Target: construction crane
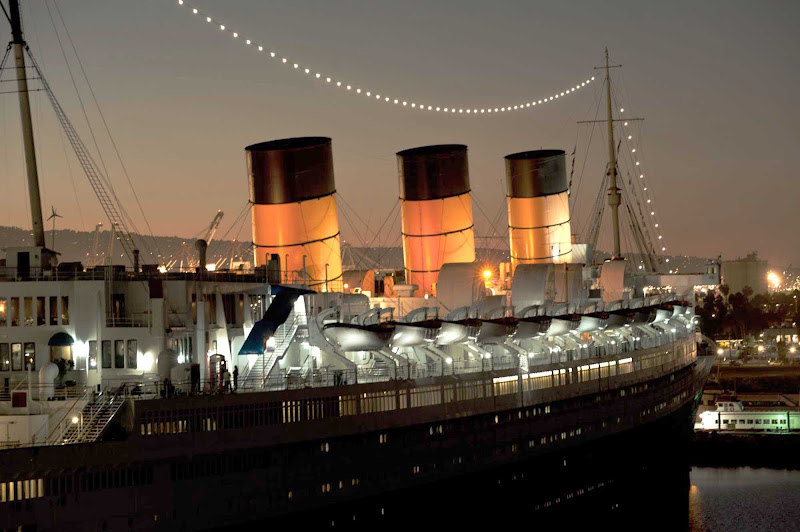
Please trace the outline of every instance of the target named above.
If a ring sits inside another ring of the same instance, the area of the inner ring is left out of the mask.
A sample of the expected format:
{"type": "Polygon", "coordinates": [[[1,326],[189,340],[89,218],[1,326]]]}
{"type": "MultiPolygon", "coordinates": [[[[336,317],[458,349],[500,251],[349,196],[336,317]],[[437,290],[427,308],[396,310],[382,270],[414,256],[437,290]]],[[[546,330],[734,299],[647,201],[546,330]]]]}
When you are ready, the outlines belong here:
{"type": "MultiPolygon", "coordinates": [[[[181,245],[179,257],[170,261],[165,265],[167,270],[172,270],[177,267],[178,272],[190,271],[199,266],[199,259],[192,257],[194,246],[184,241],[181,245]]],[[[192,237],[191,241],[202,239],[209,243],[213,240],[219,226],[224,215],[224,211],[218,210],[207,229],[196,234],[192,237]]]]}
{"type": "Polygon", "coordinates": [[[210,225],[208,230],[205,235],[204,239],[209,245],[213,239],[218,228],[224,215],[224,211],[218,210],[210,225]]]}

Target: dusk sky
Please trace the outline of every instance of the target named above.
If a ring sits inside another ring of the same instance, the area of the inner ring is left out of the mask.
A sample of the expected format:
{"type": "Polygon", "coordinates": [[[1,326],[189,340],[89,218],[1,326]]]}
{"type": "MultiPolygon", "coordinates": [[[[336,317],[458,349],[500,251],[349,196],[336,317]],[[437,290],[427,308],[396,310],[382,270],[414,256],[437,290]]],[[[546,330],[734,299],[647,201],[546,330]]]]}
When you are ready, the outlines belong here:
{"type": "MultiPolygon", "coordinates": [[[[793,1],[568,2],[447,0],[436,1],[198,0],[191,2],[241,34],[324,75],[392,97],[459,107],[495,107],[540,99],[596,75],[598,83],[536,109],[472,117],[417,112],[355,96],[287,67],[200,20],[175,0],[61,0],[59,6],[155,234],[190,237],[204,228],[219,208],[227,213],[219,235],[225,234],[248,200],[244,146],[258,142],[294,136],[331,136],[338,193],[371,228],[356,227],[366,240],[398,202],[396,151],[429,144],[467,144],[478,234],[507,231],[505,217],[493,226],[488,220],[504,209],[504,155],[529,149],[560,148],[570,154],[577,144],[576,182],[586,149],[591,150],[573,215],[573,232],[585,224],[605,167],[604,130],[596,130],[591,148],[587,148],[588,129],[575,121],[594,119],[603,75],[592,68],[602,63],[604,46],[623,68],[613,70],[618,102],[627,115],[646,118],[634,131],[669,253],[734,258],[756,250],[775,266],[800,265],[800,176],[799,33],[800,3],[793,1]]],[[[59,226],[88,231],[105,218],[84,176],[63,142],[44,92],[32,93],[45,212],[53,205],[64,217],[59,226]]],[[[0,101],[0,197],[4,198],[0,224],[29,227],[16,96],[5,93],[0,101]]],[[[26,36],[59,98],[89,146],[91,141],[43,0],[22,0],[26,36]]],[[[103,157],[129,213],[137,210],[103,129],[91,112],[103,157]]],[[[345,240],[359,241],[349,224],[339,219],[345,240]]],[[[379,238],[376,243],[399,244],[399,223],[388,238],[379,238]]],[[[249,216],[238,238],[249,239],[249,216]]],[[[8,26],[3,22],[0,38],[10,40],[8,26]]],[[[84,103],[91,107],[91,95],[81,86],[84,103]]],[[[13,71],[3,70],[3,79],[13,79],[13,71]]],[[[1,83],[3,93],[14,84],[1,83]]]]}

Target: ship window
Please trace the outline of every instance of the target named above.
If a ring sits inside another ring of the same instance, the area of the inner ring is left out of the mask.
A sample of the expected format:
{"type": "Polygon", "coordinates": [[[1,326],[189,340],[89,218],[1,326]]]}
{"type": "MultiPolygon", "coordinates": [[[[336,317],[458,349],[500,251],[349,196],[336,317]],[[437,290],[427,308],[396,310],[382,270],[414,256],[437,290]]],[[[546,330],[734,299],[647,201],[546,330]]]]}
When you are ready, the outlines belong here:
{"type": "Polygon", "coordinates": [[[11,316],[10,318],[12,326],[19,326],[19,297],[12,297],[10,300],[10,312],[11,316]]]}
{"type": "Polygon", "coordinates": [[[91,370],[97,370],[97,340],[90,340],[88,343],[88,368],[91,370]]]}
{"type": "Polygon", "coordinates": [[[60,359],[67,360],[73,360],[74,363],[76,357],[73,357],[73,351],[72,346],[68,345],[64,346],[51,345],[49,348],[50,352],[50,361],[55,362],[60,359]]]}
{"type": "Polygon", "coordinates": [[[222,298],[223,310],[226,324],[230,325],[234,325],[236,323],[237,311],[236,313],[238,294],[222,294],[222,298]]]}
{"type": "Polygon", "coordinates": [[[58,325],[58,300],[57,296],[49,296],[49,325],[58,325]]]}
{"type": "Polygon", "coordinates": [[[103,340],[101,345],[102,349],[102,368],[111,368],[112,366],[111,345],[111,341],[107,340],[103,340]]]}
{"type": "Polygon", "coordinates": [[[3,342],[0,346],[0,371],[9,371],[11,368],[11,361],[9,348],[9,344],[3,342]]]}
{"type": "Polygon", "coordinates": [[[25,342],[25,368],[22,368],[27,370],[28,363],[31,367],[31,371],[36,371],[36,345],[32,342],[25,342]]]}
{"type": "Polygon", "coordinates": [[[24,321],[24,326],[34,326],[33,315],[33,297],[23,297],[24,321]]]}
{"type": "Polygon", "coordinates": [[[125,344],[124,340],[116,340],[114,347],[114,368],[124,368],[125,358],[125,344]]]}
{"type": "Polygon", "coordinates": [[[7,326],[7,302],[5,298],[0,298],[0,326],[7,326]]]}
{"type": "Polygon", "coordinates": [[[69,325],[69,300],[68,296],[61,296],[62,303],[61,314],[61,325],[69,325]]]}
{"type": "Polygon", "coordinates": [[[127,345],[127,361],[129,369],[136,369],[137,365],[138,347],[137,340],[128,340],[127,345]]]}
{"type": "Polygon", "coordinates": [[[36,303],[36,307],[37,325],[41,326],[46,325],[45,308],[45,297],[37,297],[36,303]]]}

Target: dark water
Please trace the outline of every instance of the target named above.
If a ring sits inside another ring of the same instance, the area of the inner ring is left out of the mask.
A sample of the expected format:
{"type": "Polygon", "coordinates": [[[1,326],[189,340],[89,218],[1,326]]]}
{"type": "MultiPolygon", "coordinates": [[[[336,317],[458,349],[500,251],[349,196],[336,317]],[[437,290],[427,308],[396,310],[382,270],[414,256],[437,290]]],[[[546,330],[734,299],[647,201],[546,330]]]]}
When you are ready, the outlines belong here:
{"type": "Polygon", "coordinates": [[[733,530],[751,532],[763,531],[778,532],[800,530],[800,471],[742,468],[734,469],[694,468],[690,474],[691,484],[688,496],[689,504],[689,529],[693,532],[712,532],[733,530]]]}
{"type": "Polygon", "coordinates": [[[536,481],[505,475],[493,479],[493,484],[486,478],[454,485],[440,485],[434,489],[422,489],[345,507],[339,507],[311,516],[305,522],[310,530],[493,530],[524,526],[526,530],[559,530],[715,532],[787,532],[800,530],[800,471],[743,468],[733,469],[709,468],[692,468],[673,460],[667,460],[662,464],[600,480],[599,476],[569,477],[573,482],[561,482],[550,469],[536,481]]]}

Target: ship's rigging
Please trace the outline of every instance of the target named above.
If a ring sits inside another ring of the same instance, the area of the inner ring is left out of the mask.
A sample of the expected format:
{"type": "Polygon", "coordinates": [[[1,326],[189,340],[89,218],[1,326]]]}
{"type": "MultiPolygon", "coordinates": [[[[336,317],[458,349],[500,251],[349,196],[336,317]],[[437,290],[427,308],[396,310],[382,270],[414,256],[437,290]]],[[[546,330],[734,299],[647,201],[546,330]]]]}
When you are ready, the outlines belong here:
{"type": "MultiPolygon", "coordinates": [[[[610,208],[611,257],[615,259],[623,257],[623,247],[636,256],[636,267],[638,271],[657,272],[661,263],[670,259],[660,259],[658,244],[662,253],[667,248],[659,242],[663,239],[654,210],[647,211],[653,202],[645,184],[638,157],[628,158],[627,163],[639,172],[637,180],[633,178],[629,169],[620,165],[625,153],[636,154],[637,148],[631,146],[633,124],[642,123],[642,118],[621,118],[624,108],[619,106],[614,96],[610,69],[622,67],[611,63],[606,49],[604,66],[595,68],[605,70],[603,103],[599,97],[595,104],[594,120],[578,121],[579,126],[590,125],[589,143],[594,135],[596,125],[606,125],[606,135],[608,159],[598,192],[580,233],[581,238],[597,253],[606,209],[610,208]],[[605,119],[597,119],[602,107],[605,107],[605,119]],[[616,134],[615,125],[623,127],[620,133],[616,134]],[[614,108],[619,108],[619,114],[615,115],[614,108]]],[[[571,205],[573,210],[577,204],[589,149],[587,145],[576,185],[570,179],[571,205]]],[[[573,155],[573,173],[575,162],[573,155]]]]}
{"type": "MultiPolygon", "coordinates": [[[[9,0],[9,10],[3,5],[3,11],[11,27],[12,38],[0,63],[0,76],[6,71],[5,65],[13,52],[19,98],[30,203],[30,211],[35,246],[44,248],[45,244],[39,182],[39,178],[29,96],[28,80],[38,80],[42,90],[46,93],[59,123],[77,158],[110,224],[111,230],[110,240],[112,246],[114,240],[118,240],[125,254],[132,264],[139,247],[135,241],[131,227],[136,227],[115,192],[107,172],[103,171],[83,141],[61,105],[24,38],[20,12],[20,0],[9,0]],[[36,75],[31,77],[28,72],[30,67],[36,75]],[[26,65],[26,58],[30,65],[26,65]]],[[[140,242],[155,262],[159,259],[160,254],[140,236],[140,242]]]]}

